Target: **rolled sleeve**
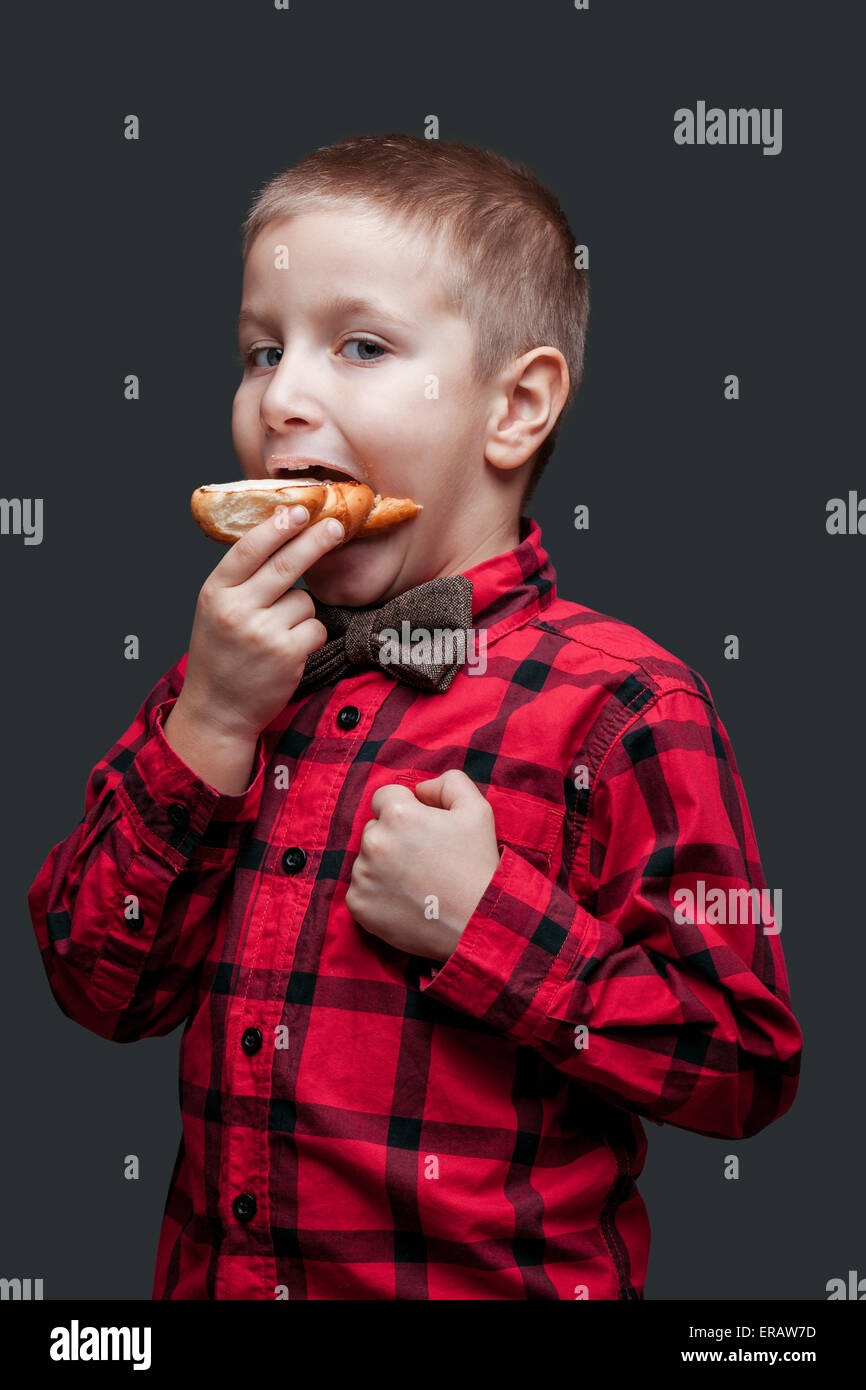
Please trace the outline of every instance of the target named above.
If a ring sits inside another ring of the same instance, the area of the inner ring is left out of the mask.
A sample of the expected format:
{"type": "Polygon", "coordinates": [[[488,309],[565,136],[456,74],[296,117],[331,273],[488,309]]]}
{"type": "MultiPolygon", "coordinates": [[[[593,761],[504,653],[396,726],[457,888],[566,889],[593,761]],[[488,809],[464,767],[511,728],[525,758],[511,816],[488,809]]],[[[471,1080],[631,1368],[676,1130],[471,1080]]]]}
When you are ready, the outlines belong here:
{"type": "Polygon", "coordinates": [[[85,815],[72,832],[51,850],[28,894],[30,911],[51,988],[64,1013],[100,1035],[124,1041],[168,1031],[186,1016],[194,996],[198,972],[217,930],[219,897],[258,818],[263,794],[266,759],[264,734],[257,740],[249,786],[242,794],[224,795],[193,772],[167,741],[163,726],[180,693],[185,657],[155,686],[128,729],[91,772],[85,796],[85,815]]]}
{"type": "Polygon", "coordinates": [[[262,736],[257,741],[250,785],[243,793],[228,795],[219,792],[190,769],[168,742],[163,726],[176,702],[176,696],[157,706],[151,714],[150,737],[134,756],[130,753],[116,794],[128,817],[129,823],[142,845],[179,870],[195,863],[219,865],[233,862],[244,839],[254,825],[260,810],[267,761],[262,736]]]}

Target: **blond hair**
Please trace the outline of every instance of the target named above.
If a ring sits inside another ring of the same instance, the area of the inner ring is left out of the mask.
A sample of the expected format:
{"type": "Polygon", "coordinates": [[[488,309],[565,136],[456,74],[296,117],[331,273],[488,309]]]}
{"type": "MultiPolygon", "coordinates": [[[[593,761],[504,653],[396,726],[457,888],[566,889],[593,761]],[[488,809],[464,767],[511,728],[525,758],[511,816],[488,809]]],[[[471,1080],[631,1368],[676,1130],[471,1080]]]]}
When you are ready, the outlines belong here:
{"type": "Polygon", "coordinates": [[[469,323],[474,331],[473,373],[477,383],[486,384],[514,358],[542,344],[558,348],[566,360],[570,378],[568,395],[555,424],[535,454],[522,502],[529,501],[555,446],[561,420],[573,401],[582,377],[589,308],[589,286],[587,270],[575,266],[575,238],[556,196],[522,163],[513,162],[490,150],[457,141],[430,140],[405,133],[354,136],[315,150],[261,186],[243,225],[243,262],[257,236],[267,223],[316,208],[370,206],[392,216],[409,231],[421,232],[431,245],[441,240],[449,254],[443,257],[446,303],[469,323]]]}

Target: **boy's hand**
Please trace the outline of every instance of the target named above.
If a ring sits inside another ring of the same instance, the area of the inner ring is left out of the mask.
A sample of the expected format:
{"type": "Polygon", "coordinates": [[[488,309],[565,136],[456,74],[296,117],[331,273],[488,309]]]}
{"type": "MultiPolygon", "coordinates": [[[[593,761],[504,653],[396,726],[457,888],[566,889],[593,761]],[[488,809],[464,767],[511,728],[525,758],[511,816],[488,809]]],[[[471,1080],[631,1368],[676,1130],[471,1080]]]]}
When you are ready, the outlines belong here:
{"type": "Polygon", "coordinates": [[[255,739],[281,711],[297,689],[307,657],[325,643],[329,634],[315,615],[315,605],[308,590],[291,588],[310,565],[340,542],[343,533],[332,535],[327,521],[317,522],[301,531],[310,515],[303,507],[304,520],[293,520],[289,509],[282,506],[233,544],[202,585],[195,612],[184,684],[178,700],[190,718],[220,734],[255,739]]]}
{"type": "Polygon", "coordinates": [[[438,777],[420,782],[412,789],[395,783],[377,788],[370,804],[376,818],[365,823],[345,900],[349,911],[361,927],[402,951],[444,962],[452,952],[500,862],[492,808],[472,781],[463,771],[451,768],[438,777]]]}

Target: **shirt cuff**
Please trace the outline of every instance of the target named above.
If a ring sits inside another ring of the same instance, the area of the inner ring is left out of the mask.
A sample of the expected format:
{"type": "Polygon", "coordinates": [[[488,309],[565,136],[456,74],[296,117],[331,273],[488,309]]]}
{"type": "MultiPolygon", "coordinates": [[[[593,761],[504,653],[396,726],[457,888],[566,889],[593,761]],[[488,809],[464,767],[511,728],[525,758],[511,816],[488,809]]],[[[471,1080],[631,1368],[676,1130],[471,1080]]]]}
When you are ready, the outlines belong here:
{"type": "Polygon", "coordinates": [[[231,864],[258,817],[263,791],[266,760],[262,735],[257,741],[249,788],[240,794],[222,794],[189,768],[165,738],[164,723],[176,702],[177,696],[155,707],[150,716],[149,737],[127,765],[116,793],[140,839],[155,853],[181,870],[190,863],[231,864]]]}
{"type": "Polygon", "coordinates": [[[547,1005],[579,953],[594,920],[569,894],[560,889],[508,845],[504,846],[498,867],[468,922],[454,951],[428,981],[418,980],[423,994],[490,1024],[520,1042],[528,1044],[546,1015],[547,1005]]]}

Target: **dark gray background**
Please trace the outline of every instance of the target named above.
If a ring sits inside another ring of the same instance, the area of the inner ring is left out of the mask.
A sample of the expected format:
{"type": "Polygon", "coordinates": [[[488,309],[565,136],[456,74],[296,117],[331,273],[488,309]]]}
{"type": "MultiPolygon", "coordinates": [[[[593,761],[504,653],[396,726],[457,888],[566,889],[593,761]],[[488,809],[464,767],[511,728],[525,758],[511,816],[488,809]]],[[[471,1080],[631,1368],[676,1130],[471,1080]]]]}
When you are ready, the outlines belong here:
{"type": "Polygon", "coordinates": [[[646,1123],[650,1151],[640,1185],[653,1228],[647,1299],[824,1299],[827,1279],[865,1268],[862,1216],[862,844],[863,538],[825,534],[826,500],[865,486],[862,465],[862,225],[855,189],[862,177],[861,40],[853,8],[840,3],[650,3],[472,3],[309,3],[150,4],[45,5],[19,13],[7,35],[5,327],[8,353],[3,495],[44,497],[43,545],[0,536],[7,676],[2,688],[5,780],[2,1276],[43,1277],[46,1297],[149,1299],[159,1224],[180,1131],[176,1061],[180,1033],[119,1047],[66,1020],[49,994],[25,898],[47,852],[81,819],[88,772],[128,725],[151,687],[187,647],[197,590],[223,553],[193,527],[187,499],[197,484],[240,475],[229,437],[242,218],[260,182],[316,146],[362,131],[422,131],[425,115],[438,114],[441,137],[470,140],[527,162],[559,195],[579,241],[589,243],[592,307],[585,381],[533,506],[564,596],[633,623],[697,669],[707,681],[738,755],[769,887],[783,889],[783,945],[805,1048],[800,1092],[789,1115],[748,1141],[715,1140],[646,1123]],[[714,106],[783,107],[783,149],[675,146],[672,113],[701,99],[714,106]],[[122,400],[125,373],[141,375],[142,401],[122,400]],[[723,401],[722,378],[739,373],[742,400],[723,401]],[[142,1180],[123,1180],[125,1154],[141,1156],[142,1180]],[[141,116],[141,141],[121,138],[126,114],[141,116]],[[573,531],[576,503],[590,504],[591,530],[573,531]],[[740,634],[741,660],[723,659],[723,637],[740,634]],[[140,635],[141,661],[124,661],[123,638],[140,635]],[[741,1157],[740,1181],[722,1179],[727,1153],[741,1157]]]}

